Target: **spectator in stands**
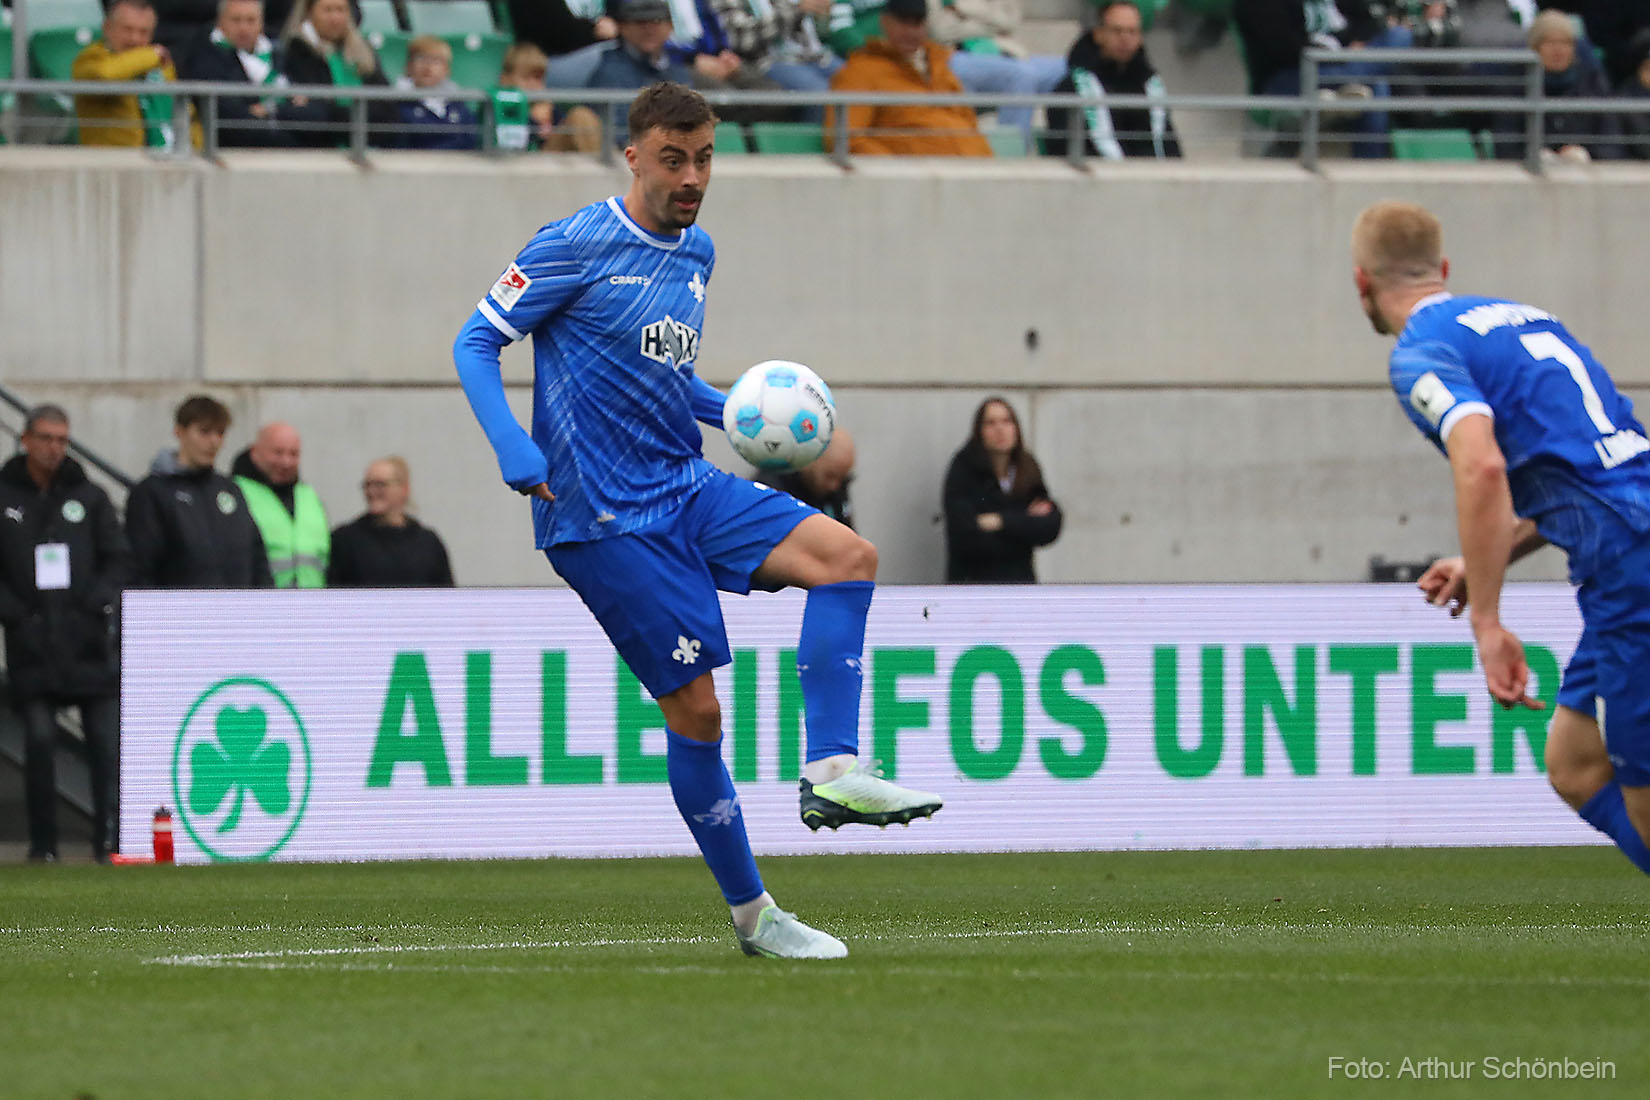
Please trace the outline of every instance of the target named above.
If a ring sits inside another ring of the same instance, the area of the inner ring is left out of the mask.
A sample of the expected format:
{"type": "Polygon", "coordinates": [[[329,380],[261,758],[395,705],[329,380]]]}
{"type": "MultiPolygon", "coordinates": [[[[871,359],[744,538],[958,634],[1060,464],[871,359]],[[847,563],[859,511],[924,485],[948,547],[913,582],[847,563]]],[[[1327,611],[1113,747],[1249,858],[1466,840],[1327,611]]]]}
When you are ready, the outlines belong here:
{"type": "MultiPolygon", "coordinates": [[[[815,20],[828,14],[832,0],[711,0],[712,7],[723,29],[730,49],[739,56],[746,71],[767,75],[776,86],[795,91],[823,93],[829,90],[829,80],[844,62],[822,43],[815,20]]],[[[804,118],[817,122],[823,119],[822,107],[804,109],[804,118]]]]}
{"type": "Polygon", "coordinates": [[[151,0],[157,14],[157,25],[154,35],[155,41],[164,45],[178,57],[180,71],[183,67],[184,56],[194,41],[205,33],[214,25],[218,13],[216,0],[151,0]]]}
{"type": "MultiPolygon", "coordinates": [[[[153,43],[157,15],[149,0],[112,0],[105,13],[100,39],[90,42],[74,59],[70,73],[74,80],[120,82],[146,81],[162,84],[178,78],[169,49],[153,43]]],[[[74,97],[81,145],[174,149],[179,139],[174,127],[175,114],[173,96],[158,92],[144,95],[81,95],[74,97]]],[[[201,147],[201,133],[193,108],[189,104],[190,137],[195,148],[201,147]]]]}
{"type": "Polygon", "coordinates": [[[79,707],[91,779],[93,856],[102,863],[116,846],[118,783],[119,704],[116,610],[130,569],[130,555],[113,506],[104,491],[89,481],[79,463],[67,455],[70,421],[62,408],[46,404],[29,411],[20,440],[22,452],[0,468],[0,622],[4,627],[10,696],[25,729],[24,770],[30,861],[54,861],[57,857],[55,757],[58,707],[79,707]]]}
{"type": "MultiPolygon", "coordinates": [[[[292,85],[332,85],[336,87],[388,86],[378,59],[358,27],[347,0],[298,0],[292,8],[281,36],[281,73],[292,85]]],[[[287,112],[292,121],[305,127],[293,133],[299,144],[320,148],[343,145],[351,113],[346,101],[322,98],[293,101],[287,112]]],[[[367,113],[372,122],[380,126],[394,119],[393,105],[373,104],[367,113]]]]}
{"type": "MultiPolygon", "coordinates": [[[[1249,89],[1252,94],[1297,96],[1301,94],[1301,54],[1309,47],[1344,50],[1349,60],[1326,63],[1320,68],[1324,85],[1338,88],[1344,97],[1386,99],[1391,95],[1385,66],[1356,58],[1363,48],[1407,48],[1413,46],[1414,36],[1407,27],[1387,25],[1364,0],[1234,0],[1233,19],[1242,42],[1249,78],[1249,89]]],[[[1353,155],[1364,159],[1388,156],[1390,120],[1386,110],[1351,114],[1347,126],[1360,137],[1353,142],[1353,155]]]]}
{"type": "Polygon", "coordinates": [[[586,87],[607,45],[618,37],[618,23],[606,12],[607,0],[509,0],[507,6],[517,40],[537,46],[548,58],[545,85],[554,89],[586,87]]]}
{"type": "Polygon", "coordinates": [[[473,150],[479,147],[478,117],[474,108],[467,103],[447,98],[445,94],[458,89],[451,79],[452,53],[450,45],[441,38],[425,34],[409,42],[406,73],[396,83],[397,87],[417,91],[422,98],[401,101],[396,104],[399,127],[395,143],[404,148],[430,150],[473,150]]]}
{"type": "MultiPolygon", "coordinates": [[[[1576,30],[1570,17],[1556,10],[1542,11],[1531,24],[1527,43],[1537,54],[1542,67],[1544,96],[1550,101],[1579,98],[1601,98],[1611,95],[1604,73],[1593,60],[1580,54],[1576,30]]],[[[1550,103],[1543,120],[1543,160],[1579,163],[1620,157],[1620,121],[1617,115],[1568,111],[1550,103]]],[[[1495,126],[1496,152],[1500,159],[1522,159],[1527,152],[1524,115],[1512,112],[1498,120],[1495,126]]]]}
{"type": "Polygon", "coordinates": [[[788,493],[848,527],[854,529],[849,492],[854,473],[856,457],[854,442],[846,428],[837,427],[825,451],[811,463],[799,471],[763,471],[756,480],[788,493]]]}
{"type": "Polygon", "coordinates": [[[315,588],[324,587],[331,538],[326,513],[314,488],[298,476],[302,442],[296,428],[279,420],[261,427],[252,445],[236,456],[231,470],[261,535],[275,588],[315,588]]]}
{"type": "MultiPolygon", "coordinates": [[[[663,81],[693,85],[694,73],[664,49],[672,33],[671,9],[666,0],[612,0],[610,11],[618,26],[618,39],[603,54],[589,82],[591,88],[638,89],[663,81]]],[[[620,106],[614,140],[621,146],[628,142],[628,109],[620,106]]]]}
{"type": "Polygon", "coordinates": [[[148,475],[133,488],[127,501],[126,528],[134,559],[134,582],[137,586],[164,588],[270,588],[272,581],[263,541],[237,484],[213,468],[231,419],[227,407],[210,397],[197,395],[187,399],[176,409],[174,431],[178,448],[159,452],[148,475]]]}
{"type": "MultiPolygon", "coordinates": [[[[225,83],[244,83],[258,87],[283,85],[285,81],[276,68],[273,43],[264,35],[263,0],[218,0],[216,25],[199,33],[180,55],[180,71],[183,79],[225,83]]],[[[255,97],[222,96],[217,99],[218,145],[226,147],[292,147],[295,143],[290,135],[277,127],[284,105],[272,100],[255,97]]]]}
{"type": "MultiPolygon", "coordinates": [[[[888,0],[879,14],[883,36],[874,38],[852,53],[831,81],[832,90],[845,92],[899,92],[962,93],[963,87],[949,67],[949,50],[927,36],[927,0],[888,0]]],[[[974,110],[965,106],[864,106],[849,106],[850,151],[857,155],[901,154],[908,155],[991,156],[991,148],[979,130],[974,110]]],[[[832,140],[832,111],[827,111],[826,138],[832,140]]]]}
{"type": "Polygon", "coordinates": [[[452,587],[454,582],[446,548],[437,534],[407,514],[410,496],[410,478],[406,462],[397,455],[370,462],[361,483],[367,509],[361,516],[331,532],[331,556],[326,573],[327,586],[386,587],[452,587]]]}
{"type": "Polygon", "coordinates": [[[1034,583],[1032,551],[1053,542],[1061,532],[1062,513],[1049,494],[1038,462],[1024,444],[1017,416],[1004,398],[992,396],[977,409],[969,442],[954,456],[946,474],[943,496],[947,541],[947,581],[953,583],[1034,583]]]}
{"type": "MultiPolygon", "coordinates": [[[[1632,43],[1638,32],[1650,29],[1650,0],[1541,0],[1537,6],[1533,0],[1524,0],[1518,7],[1527,9],[1533,7],[1572,13],[1581,16],[1588,40],[1603,52],[1608,82],[1616,86],[1632,75],[1637,66],[1633,62],[1632,43]]],[[[1534,17],[1532,13],[1524,22],[1533,29],[1534,17]]]]}
{"type": "MultiPolygon", "coordinates": [[[[1141,12],[1134,0],[1103,0],[1094,29],[1077,37],[1066,58],[1071,71],[1056,90],[1092,96],[1111,95],[1146,95],[1160,100],[1167,95],[1165,87],[1144,49],[1141,12]]],[[[1085,139],[1086,155],[1116,160],[1131,157],[1179,158],[1182,152],[1166,105],[1147,108],[1088,107],[1077,112],[1085,139]]],[[[1048,132],[1043,148],[1049,155],[1067,154],[1071,119],[1067,108],[1051,108],[1048,112],[1048,132]]]]}
{"type": "Polygon", "coordinates": [[[1620,124],[1623,135],[1623,153],[1635,159],[1650,160],[1650,30],[1640,32],[1634,39],[1628,57],[1636,63],[1631,74],[1618,90],[1618,96],[1636,101],[1635,105],[1648,110],[1622,113],[1620,124]]]}
{"type": "MultiPolygon", "coordinates": [[[[600,148],[600,119],[589,107],[574,106],[557,118],[555,106],[546,100],[529,104],[527,111],[525,144],[508,147],[562,151],[595,152],[600,148]]],[[[502,60],[499,86],[504,89],[535,90],[545,87],[549,61],[542,50],[532,42],[518,41],[507,50],[502,60]]]]}
{"type": "MultiPolygon", "coordinates": [[[[949,0],[950,12],[942,8],[934,12],[932,36],[946,46],[958,46],[948,57],[949,67],[965,91],[977,93],[1033,94],[1050,92],[1066,74],[1064,60],[1050,56],[1026,56],[1027,50],[1011,34],[1020,22],[1020,0],[949,0]]],[[[827,45],[845,57],[881,31],[880,15],[885,0],[834,0],[829,17],[827,45]]],[[[998,123],[1024,130],[1029,135],[1033,111],[1028,107],[1008,107],[997,110],[998,123]]]]}

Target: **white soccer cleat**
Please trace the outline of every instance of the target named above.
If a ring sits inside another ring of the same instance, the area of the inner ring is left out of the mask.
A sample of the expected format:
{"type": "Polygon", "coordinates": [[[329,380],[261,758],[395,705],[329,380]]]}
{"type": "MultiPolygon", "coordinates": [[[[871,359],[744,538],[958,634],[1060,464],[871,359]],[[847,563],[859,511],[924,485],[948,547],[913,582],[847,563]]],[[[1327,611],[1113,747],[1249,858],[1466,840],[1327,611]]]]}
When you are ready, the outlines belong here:
{"type": "Polygon", "coordinates": [[[844,824],[860,823],[881,826],[897,823],[906,824],[916,818],[931,816],[944,805],[940,795],[905,788],[882,778],[879,769],[856,762],[848,771],[827,783],[813,784],[804,778],[800,783],[800,813],[802,822],[815,832],[822,826],[835,829],[844,824]]]}
{"type": "Polygon", "coordinates": [[[759,913],[754,931],[748,936],[735,931],[740,948],[746,955],[779,958],[819,959],[847,957],[848,949],[844,943],[828,933],[810,927],[776,905],[768,905],[759,913]]]}

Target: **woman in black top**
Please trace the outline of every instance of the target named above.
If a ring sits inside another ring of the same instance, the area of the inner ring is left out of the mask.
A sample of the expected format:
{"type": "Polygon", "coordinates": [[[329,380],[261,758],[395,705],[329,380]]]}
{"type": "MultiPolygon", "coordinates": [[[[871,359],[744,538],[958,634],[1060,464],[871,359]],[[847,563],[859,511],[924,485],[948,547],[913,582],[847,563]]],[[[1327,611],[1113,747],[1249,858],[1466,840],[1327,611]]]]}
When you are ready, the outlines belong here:
{"type": "Polygon", "coordinates": [[[326,580],[328,586],[389,587],[452,587],[454,582],[446,549],[439,536],[407,514],[410,490],[408,467],[403,459],[393,456],[372,462],[367,468],[362,487],[368,509],[360,517],[334,530],[326,580]]]}
{"type": "Polygon", "coordinates": [[[947,581],[954,583],[1035,583],[1032,549],[1052,543],[1060,533],[1063,516],[1049,494],[1038,462],[1025,447],[1016,414],[1004,398],[993,397],[984,401],[975,414],[971,439],[952,459],[944,482],[944,506],[947,541],[947,581]]]}

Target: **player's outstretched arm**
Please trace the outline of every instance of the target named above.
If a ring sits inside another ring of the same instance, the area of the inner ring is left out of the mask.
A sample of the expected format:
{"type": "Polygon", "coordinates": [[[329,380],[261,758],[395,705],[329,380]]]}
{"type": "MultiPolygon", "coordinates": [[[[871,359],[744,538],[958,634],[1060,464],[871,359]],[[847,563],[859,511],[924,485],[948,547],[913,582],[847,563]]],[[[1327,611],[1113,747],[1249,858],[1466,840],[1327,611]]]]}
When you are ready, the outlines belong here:
{"type": "Polygon", "coordinates": [[[695,374],[692,378],[690,400],[695,420],[721,430],[724,425],[724,411],[726,396],[718,389],[695,374]]]}
{"type": "Polygon", "coordinates": [[[1504,457],[1494,437],[1492,420],[1486,415],[1464,415],[1450,433],[1446,446],[1454,478],[1459,535],[1465,564],[1465,583],[1473,598],[1470,619],[1491,693],[1503,706],[1523,705],[1538,709],[1543,705],[1527,696],[1529,673],[1520,641],[1499,622],[1499,598],[1506,570],[1517,542],[1519,521],[1513,510],[1504,457]]]}
{"type": "Polygon", "coordinates": [[[542,451],[516,419],[506,399],[498,355],[509,340],[477,310],[459,333],[453,348],[454,363],[469,404],[495,452],[503,479],[512,488],[525,493],[548,482],[548,464],[542,451]]]}

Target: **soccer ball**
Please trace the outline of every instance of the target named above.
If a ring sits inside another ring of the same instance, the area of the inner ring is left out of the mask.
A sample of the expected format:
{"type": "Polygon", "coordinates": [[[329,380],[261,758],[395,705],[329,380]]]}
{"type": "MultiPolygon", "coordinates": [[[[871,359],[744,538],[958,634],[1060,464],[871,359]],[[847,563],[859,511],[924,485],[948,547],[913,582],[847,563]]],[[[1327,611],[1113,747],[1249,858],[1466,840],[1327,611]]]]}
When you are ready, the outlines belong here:
{"type": "Polygon", "coordinates": [[[835,406],[829,388],[811,369],[794,361],[772,360],[757,364],[745,372],[729,391],[723,414],[724,427],[734,451],[749,464],[764,470],[800,470],[824,452],[834,432],[835,406]]]}

